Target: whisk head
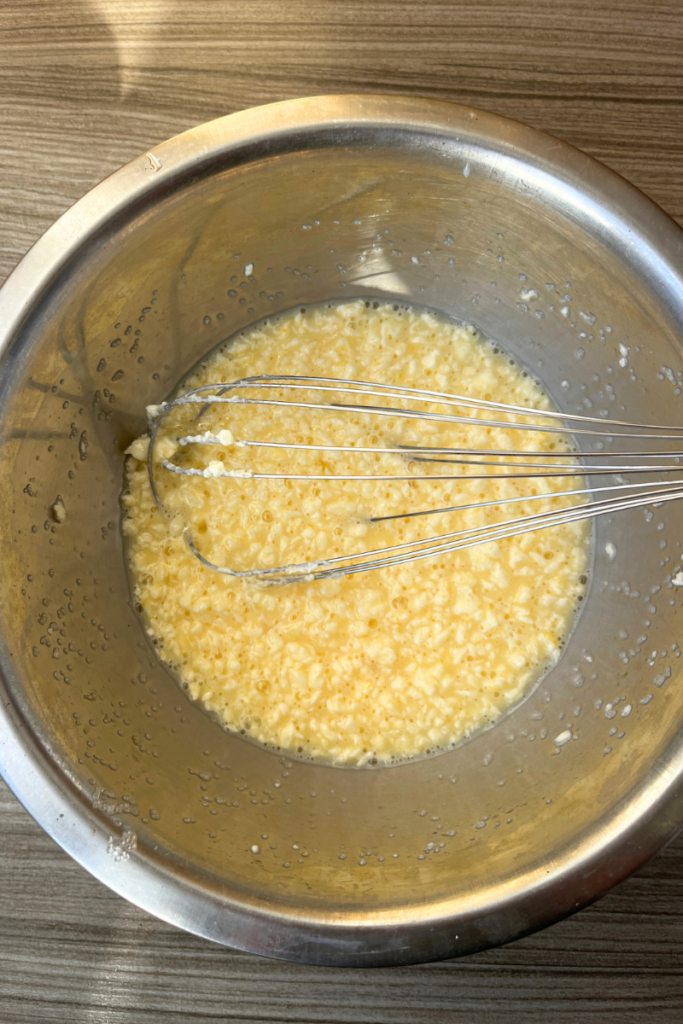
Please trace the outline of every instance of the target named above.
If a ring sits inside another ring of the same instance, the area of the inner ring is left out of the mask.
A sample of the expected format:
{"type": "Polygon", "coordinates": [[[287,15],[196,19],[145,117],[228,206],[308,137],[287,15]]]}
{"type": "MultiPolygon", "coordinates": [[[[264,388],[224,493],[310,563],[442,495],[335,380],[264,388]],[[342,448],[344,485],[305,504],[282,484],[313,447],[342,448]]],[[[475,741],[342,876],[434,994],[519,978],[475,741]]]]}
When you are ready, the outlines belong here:
{"type": "Polygon", "coordinates": [[[215,482],[227,479],[247,488],[250,481],[279,481],[287,487],[300,480],[320,486],[339,483],[359,486],[406,483],[411,489],[423,484],[479,483],[489,488],[473,500],[419,509],[398,508],[389,514],[363,516],[366,525],[458,513],[470,521],[494,510],[501,519],[319,559],[241,569],[215,564],[202,554],[199,539],[186,530],[188,547],[205,567],[228,576],[281,583],[317,580],[412,562],[622,510],[683,498],[682,457],[683,432],[668,426],[630,422],[514,405],[436,391],[363,381],[318,377],[264,375],[196,387],[174,400],[150,409],[151,435],[147,458],[151,486],[157,506],[164,509],[156,471],[215,482]],[[288,415],[297,410],[337,420],[356,425],[359,417],[390,426],[390,438],[379,426],[371,444],[357,444],[354,429],[338,443],[325,443],[315,437],[236,436],[233,420],[238,409],[246,414],[258,408],[269,414],[259,422],[287,426],[288,415]],[[409,440],[416,424],[428,434],[431,427],[467,430],[467,443],[451,446],[409,440]],[[258,450],[278,453],[282,463],[275,472],[259,469],[258,450]],[[316,454],[318,473],[296,464],[296,456],[316,454]],[[373,472],[354,472],[352,459],[373,459],[373,472]],[[181,425],[169,445],[167,419],[174,413],[181,425]],[[513,481],[528,485],[522,493],[508,494],[505,487],[513,481]],[[543,446],[523,447],[535,438],[543,439],[543,446]]]}

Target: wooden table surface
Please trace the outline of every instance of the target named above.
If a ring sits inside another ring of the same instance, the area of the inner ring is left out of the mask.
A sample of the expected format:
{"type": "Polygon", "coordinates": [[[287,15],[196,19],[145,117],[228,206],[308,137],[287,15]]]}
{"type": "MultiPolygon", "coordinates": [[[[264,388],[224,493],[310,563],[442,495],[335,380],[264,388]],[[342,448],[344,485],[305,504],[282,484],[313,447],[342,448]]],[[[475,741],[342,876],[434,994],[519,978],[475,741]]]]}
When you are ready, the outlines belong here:
{"type": "MultiPolygon", "coordinates": [[[[413,94],[468,103],[519,119],[575,144],[629,178],[683,224],[683,0],[375,0],[0,0],[0,281],[56,217],[107,173],[154,144],[198,123],[242,108],[300,95],[370,91],[413,94]]],[[[228,950],[175,930],[129,905],[91,878],[47,838],[3,786],[0,796],[0,1024],[149,1024],[215,1021],[425,1024],[429,1022],[583,1024],[605,1021],[680,1022],[683,1018],[683,837],[594,906],[535,936],[462,960],[416,968],[338,971],[273,962],[228,950]]]]}

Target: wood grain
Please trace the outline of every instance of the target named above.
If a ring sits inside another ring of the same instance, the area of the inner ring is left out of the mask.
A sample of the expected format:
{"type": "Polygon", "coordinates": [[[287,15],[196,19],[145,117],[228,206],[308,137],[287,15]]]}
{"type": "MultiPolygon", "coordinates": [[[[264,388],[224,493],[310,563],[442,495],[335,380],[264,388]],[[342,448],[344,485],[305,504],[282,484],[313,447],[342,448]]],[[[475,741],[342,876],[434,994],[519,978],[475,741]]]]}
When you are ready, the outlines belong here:
{"type": "Polygon", "coordinates": [[[176,930],[134,908],[96,882],[54,845],[4,788],[0,792],[0,816],[3,838],[0,855],[0,1020],[5,1024],[156,1024],[176,1020],[185,1024],[206,1021],[350,1024],[586,1024],[636,1022],[680,1024],[683,1008],[683,837],[641,871],[595,905],[545,931],[496,950],[447,963],[388,970],[338,970],[286,964],[231,951],[176,930]]]}
{"type": "MultiPolygon", "coordinates": [[[[633,181],[683,224],[683,5],[680,0],[534,0],[251,0],[0,0],[0,281],[54,219],[99,179],[150,146],[195,124],[244,107],[299,95],[369,91],[423,95],[473,104],[525,121],[581,147],[633,181]]],[[[94,881],[47,838],[3,787],[0,791],[0,1024],[153,1024],[202,1021],[384,1024],[573,1022],[679,1022],[683,1017],[683,839],[678,840],[635,877],[584,912],[537,935],[461,961],[410,969],[341,972],[276,963],[233,952],[183,934],[133,908],[94,881]]]]}
{"type": "Polygon", "coordinates": [[[147,147],[198,123],[251,105],[324,92],[376,91],[418,94],[478,105],[527,122],[581,147],[630,179],[683,221],[683,15],[680,0],[578,0],[566,5],[553,0],[315,0],[143,0],[0,0],[0,126],[2,130],[2,176],[0,180],[0,275],[5,276],[28,247],[63,210],[101,178],[147,147]]]}

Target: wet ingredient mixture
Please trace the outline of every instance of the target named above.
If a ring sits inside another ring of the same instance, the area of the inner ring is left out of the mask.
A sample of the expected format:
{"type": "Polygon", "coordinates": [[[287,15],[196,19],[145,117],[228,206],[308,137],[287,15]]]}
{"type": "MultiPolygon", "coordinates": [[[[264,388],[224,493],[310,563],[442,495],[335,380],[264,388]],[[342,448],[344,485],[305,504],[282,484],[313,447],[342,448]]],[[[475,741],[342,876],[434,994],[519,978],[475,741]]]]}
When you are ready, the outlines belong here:
{"type": "MultiPolygon", "coordinates": [[[[186,531],[207,560],[238,569],[309,561],[499,521],[521,515],[579,503],[579,497],[553,497],[554,493],[580,487],[580,479],[327,482],[210,479],[180,476],[160,468],[162,458],[198,468],[218,459],[227,467],[265,472],[356,473],[438,472],[401,455],[341,454],[195,445],[179,450],[174,438],[196,430],[197,406],[175,410],[164,422],[153,452],[162,510],[154,502],[147,471],[147,434],[129,447],[124,526],[136,596],[158,651],[194,699],[219,716],[227,728],[287,753],[342,764],[384,763],[450,747],[498,718],[525,695],[544,669],[558,658],[585,589],[590,535],[585,523],[568,524],[433,558],[338,579],[273,586],[228,578],[203,567],[186,544],[186,531]],[[373,524],[368,517],[538,493],[548,496],[535,502],[373,524]]],[[[179,390],[266,373],[352,378],[438,390],[544,410],[553,406],[538,384],[495,346],[467,327],[421,309],[360,300],[296,310],[246,330],[209,356],[179,390]]],[[[416,421],[285,408],[214,406],[203,414],[201,430],[229,429],[233,437],[378,447],[401,443],[550,451],[571,450],[560,434],[416,421]]],[[[472,475],[477,471],[454,466],[452,471],[472,475]]]]}

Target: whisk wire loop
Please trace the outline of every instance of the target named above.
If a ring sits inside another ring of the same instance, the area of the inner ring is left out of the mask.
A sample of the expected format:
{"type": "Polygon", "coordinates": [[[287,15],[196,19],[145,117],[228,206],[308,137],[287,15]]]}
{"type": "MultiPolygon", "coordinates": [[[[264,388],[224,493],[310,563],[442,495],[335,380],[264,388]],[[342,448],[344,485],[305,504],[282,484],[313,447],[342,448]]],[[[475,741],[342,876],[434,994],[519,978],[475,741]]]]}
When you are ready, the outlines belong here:
{"type": "Polygon", "coordinates": [[[283,583],[302,582],[358,573],[438,556],[556,526],[683,498],[683,479],[670,476],[683,472],[683,431],[663,424],[644,424],[552,410],[541,410],[430,390],[357,380],[283,375],[265,375],[201,386],[148,411],[152,420],[147,469],[156,504],[164,510],[156,479],[157,465],[171,473],[208,479],[295,481],[467,481],[560,479],[567,477],[578,481],[616,475],[617,483],[590,486],[413,511],[368,517],[368,523],[463,512],[549,498],[584,498],[581,503],[460,530],[332,558],[282,566],[239,570],[214,564],[199,551],[192,536],[185,534],[190,549],[204,567],[233,577],[283,583]],[[198,405],[197,421],[215,406],[257,406],[382,417],[514,431],[592,439],[598,450],[527,451],[510,448],[457,447],[398,444],[377,447],[233,438],[229,430],[179,434],[174,441],[183,449],[195,445],[359,455],[403,456],[410,473],[335,473],[259,472],[257,468],[231,469],[214,460],[206,467],[186,466],[169,458],[155,460],[155,449],[161,427],[172,410],[198,405]],[[679,442],[675,448],[616,447],[624,439],[654,442],[679,442]],[[420,464],[454,466],[453,472],[416,473],[420,464]],[[630,482],[624,475],[664,474],[670,479],[630,482]],[[361,398],[410,403],[409,408],[365,402],[361,398]],[[262,397],[275,390],[291,393],[294,397],[262,397]],[[453,413],[433,411],[435,406],[461,410],[453,413]]]}

